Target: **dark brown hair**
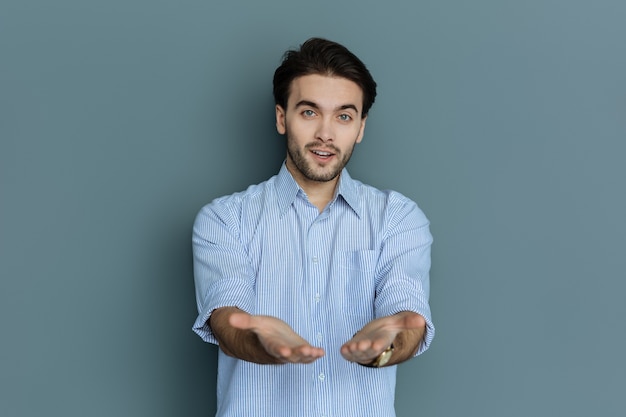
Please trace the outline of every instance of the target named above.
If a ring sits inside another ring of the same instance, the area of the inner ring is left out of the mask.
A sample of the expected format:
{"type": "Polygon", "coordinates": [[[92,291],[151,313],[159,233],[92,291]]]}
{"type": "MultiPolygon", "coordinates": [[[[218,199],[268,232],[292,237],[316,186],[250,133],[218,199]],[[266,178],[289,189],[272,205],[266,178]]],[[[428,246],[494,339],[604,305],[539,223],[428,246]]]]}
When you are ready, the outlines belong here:
{"type": "Polygon", "coordinates": [[[363,92],[363,104],[362,117],[366,117],[376,97],[376,83],[368,70],[361,60],[343,46],[335,42],[320,38],[311,38],[302,44],[298,50],[290,50],[285,53],[281,64],[275,71],[273,81],[273,91],[275,103],[286,109],[287,102],[290,92],[291,82],[298,77],[313,74],[335,76],[347,79],[357,84],[363,92]]]}

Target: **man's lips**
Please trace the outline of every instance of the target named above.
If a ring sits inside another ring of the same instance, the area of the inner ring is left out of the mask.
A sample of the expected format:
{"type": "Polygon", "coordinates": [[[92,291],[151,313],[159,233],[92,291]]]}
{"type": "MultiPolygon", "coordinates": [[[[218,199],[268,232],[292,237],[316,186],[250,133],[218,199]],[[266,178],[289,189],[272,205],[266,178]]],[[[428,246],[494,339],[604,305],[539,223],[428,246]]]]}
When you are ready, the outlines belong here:
{"type": "Polygon", "coordinates": [[[319,160],[327,160],[331,158],[339,153],[338,149],[335,149],[333,145],[320,147],[319,144],[311,144],[305,148],[314,155],[313,156],[319,160]]]}
{"type": "Polygon", "coordinates": [[[327,158],[333,156],[334,154],[333,152],[322,150],[316,150],[312,149],[311,152],[316,155],[323,158],[327,158]]]}

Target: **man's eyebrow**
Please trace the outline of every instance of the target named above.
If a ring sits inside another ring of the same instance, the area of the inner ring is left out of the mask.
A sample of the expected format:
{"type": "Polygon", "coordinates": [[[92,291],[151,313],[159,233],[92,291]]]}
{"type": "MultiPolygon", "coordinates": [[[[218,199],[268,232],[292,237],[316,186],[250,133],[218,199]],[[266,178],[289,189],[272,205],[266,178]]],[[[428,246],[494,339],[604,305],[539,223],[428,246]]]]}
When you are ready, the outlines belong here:
{"type": "MultiPolygon", "coordinates": [[[[311,107],[317,109],[320,107],[314,102],[306,100],[302,100],[295,104],[296,109],[297,108],[302,106],[311,107]]],[[[351,109],[358,113],[358,109],[357,108],[354,104],[345,104],[340,106],[335,110],[346,110],[351,109]]]]}
{"type": "Polygon", "coordinates": [[[295,104],[295,106],[296,108],[304,106],[309,107],[315,108],[316,109],[320,107],[315,103],[307,100],[302,100],[295,104]]]}
{"type": "Polygon", "coordinates": [[[346,104],[339,107],[338,110],[343,110],[352,109],[356,112],[358,113],[358,110],[356,106],[352,104],[346,104]]]}

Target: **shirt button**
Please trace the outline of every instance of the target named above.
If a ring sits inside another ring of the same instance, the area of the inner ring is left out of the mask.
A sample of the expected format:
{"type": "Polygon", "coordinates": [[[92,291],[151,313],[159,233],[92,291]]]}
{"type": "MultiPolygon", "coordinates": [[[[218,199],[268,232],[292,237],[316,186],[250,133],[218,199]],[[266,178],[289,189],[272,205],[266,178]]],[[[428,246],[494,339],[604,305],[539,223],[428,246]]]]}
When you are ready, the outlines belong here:
{"type": "Polygon", "coordinates": [[[320,333],[318,333],[317,335],[317,339],[320,343],[322,341],[323,337],[324,336],[320,333]]]}
{"type": "Polygon", "coordinates": [[[316,302],[319,303],[321,299],[321,297],[319,293],[316,293],[315,297],[314,297],[316,302]]]}
{"type": "Polygon", "coordinates": [[[320,373],[318,377],[320,381],[324,381],[325,379],[325,375],[324,373],[320,373]]]}
{"type": "Polygon", "coordinates": [[[313,257],[312,260],[313,263],[316,264],[318,263],[318,257],[313,257]]]}

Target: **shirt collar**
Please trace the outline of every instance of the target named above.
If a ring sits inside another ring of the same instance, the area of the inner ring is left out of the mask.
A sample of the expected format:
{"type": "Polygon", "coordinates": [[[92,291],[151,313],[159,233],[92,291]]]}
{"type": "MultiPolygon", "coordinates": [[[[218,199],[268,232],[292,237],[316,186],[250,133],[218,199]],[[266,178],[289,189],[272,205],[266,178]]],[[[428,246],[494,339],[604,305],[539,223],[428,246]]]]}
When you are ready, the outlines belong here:
{"type": "MultiPolygon", "coordinates": [[[[284,214],[294,201],[298,193],[301,189],[286,167],[286,163],[283,163],[276,179],[277,199],[281,214],[284,214]]],[[[358,197],[358,182],[352,179],[345,167],[341,173],[336,195],[334,201],[339,195],[350,206],[357,216],[361,217],[361,206],[358,197]]]]}
{"type": "Polygon", "coordinates": [[[358,217],[361,217],[361,206],[360,201],[358,197],[358,182],[352,179],[347,170],[344,168],[341,174],[339,179],[339,183],[337,191],[337,196],[341,196],[347,204],[348,204],[358,217]]]}
{"type": "Polygon", "coordinates": [[[275,187],[276,185],[277,197],[278,203],[281,215],[284,214],[294,201],[300,189],[299,186],[286,167],[284,161],[276,178],[275,187]]]}

